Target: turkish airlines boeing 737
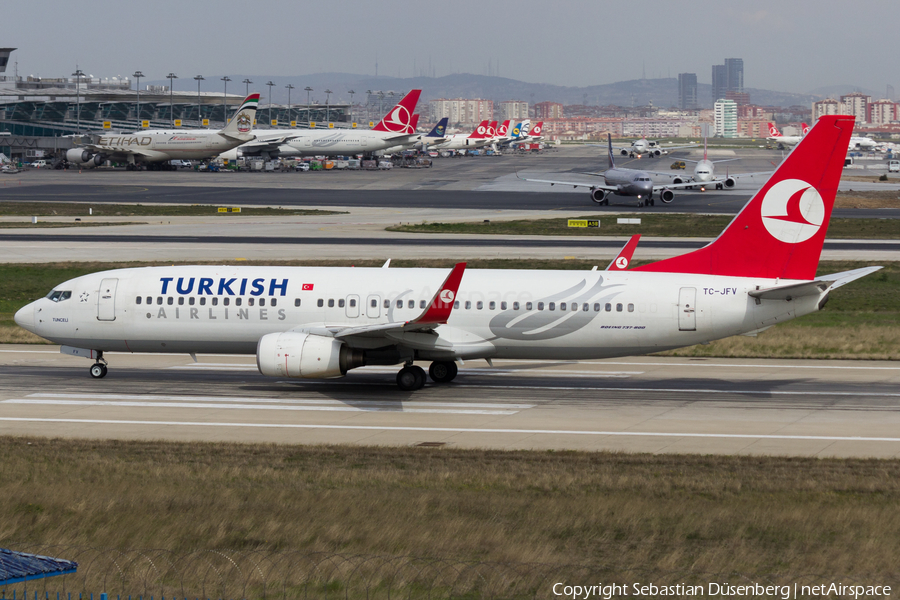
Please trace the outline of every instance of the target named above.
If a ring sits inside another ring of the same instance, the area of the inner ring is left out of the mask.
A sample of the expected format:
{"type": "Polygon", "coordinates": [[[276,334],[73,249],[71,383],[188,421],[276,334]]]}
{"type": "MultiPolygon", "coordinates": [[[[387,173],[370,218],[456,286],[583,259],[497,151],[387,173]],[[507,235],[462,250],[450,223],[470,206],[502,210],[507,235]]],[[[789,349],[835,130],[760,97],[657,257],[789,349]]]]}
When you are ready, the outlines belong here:
{"type": "Polygon", "coordinates": [[[446,269],[217,266],[179,266],[118,269],[91,274],[66,281],[16,313],[15,321],[26,329],[63,346],[60,351],[95,359],[90,375],[102,378],[107,372],[104,351],[255,354],[260,373],[275,377],[334,378],[363,365],[403,364],[396,381],[403,390],[419,389],[426,383],[426,372],[413,361],[430,361],[430,379],[441,384],[457,376],[457,360],[498,358],[552,360],[593,359],[650,353],[758,331],[823,308],[832,290],[880,268],[870,267],[819,277],[815,276],[853,126],[852,116],[824,116],[715,241],[693,252],[628,270],[628,248],[619,270],[565,271],[467,270],[465,263],[446,269]]]}

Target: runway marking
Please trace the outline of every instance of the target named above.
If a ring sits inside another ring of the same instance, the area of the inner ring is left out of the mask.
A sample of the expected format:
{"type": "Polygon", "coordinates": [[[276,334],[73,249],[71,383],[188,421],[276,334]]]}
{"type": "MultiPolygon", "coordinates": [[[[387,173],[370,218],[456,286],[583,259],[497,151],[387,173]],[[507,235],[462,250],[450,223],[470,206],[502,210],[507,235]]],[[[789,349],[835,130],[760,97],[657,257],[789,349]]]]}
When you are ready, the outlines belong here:
{"type": "Polygon", "coordinates": [[[320,399],[305,399],[262,397],[218,396],[192,396],[170,395],[136,394],[89,394],[67,393],[34,393],[27,396],[29,398],[76,399],[99,399],[148,401],[161,400],[201,402],[212,402],[279,403],[326,405],[343,406],[349,404],[360,404],[366,406],[394,406],[400,404],[404,406],[430,408],[438,407],[447,408],[522,409],[534,408],[534,404],[444,402],[388,400],[382,401],[351,400],[345,401],[324,398],[320,399]]]}
{"type": "Polygon", "coordinates": [[[482,433],[505,434],[554,435],[567,435],[684,438],[795,440],[799,441],[900,442],[900,437],[829,436],[768,434],[689,433],[683,432],[609,431],[477,428],[430,427],[380,426],[348,425],[325,425],[270,423],[193,422],[85,419],[38,418],[21,417],[0,417],[0,421],[80,424],[209,427],[259,428],[278,429],[316,429],[339,430],[423,432],[438,433],[482,433]]]}
{"type": "Polygon", "coordinates": [[[485,415],[513,415],[519,412],[515,410],[459,409],[440,409],[408,408],[404,406],[367,406],[363,405],[351,406],[300,405],[282,404],[241,404],[173,402],[79,400],[35,398],[31,399],[12,399],[0,401],[5,404],[76,406],[85,406],[159,408],[192,408],[215,409],[255,410],[304,411],[347,412],[395,412],[424,414],[485,415]]]}
{"type": "Polygon", "coordinates": [[[900,397],[900,393],[866,391],[862,392],[797,391],[767,390],[722,390],[710,389],[666,388],[608,387],[553,386],[511,386],[487,384],[483,385],[473,384],[453,384],[455,388],[527,389],[558,390],[609,391],[618,392],[654,392],[671,393],[720,394],[751,395],[821,396],[856,397],[900,397]]]}

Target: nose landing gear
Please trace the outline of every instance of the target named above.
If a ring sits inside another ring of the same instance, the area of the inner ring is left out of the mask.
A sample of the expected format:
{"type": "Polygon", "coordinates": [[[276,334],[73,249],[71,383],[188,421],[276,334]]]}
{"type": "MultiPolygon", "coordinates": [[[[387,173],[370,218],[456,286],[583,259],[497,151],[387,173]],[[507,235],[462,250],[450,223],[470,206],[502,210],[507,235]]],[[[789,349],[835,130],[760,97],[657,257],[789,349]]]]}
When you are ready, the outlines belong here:
{"type": "Polygon", "coordinates": [[[97,353],[96,362],[91,366],[89,371],[92,378],[100,379],[106,376],[108,371],[107,361],[103,358],[102,351],[97,353]]]}

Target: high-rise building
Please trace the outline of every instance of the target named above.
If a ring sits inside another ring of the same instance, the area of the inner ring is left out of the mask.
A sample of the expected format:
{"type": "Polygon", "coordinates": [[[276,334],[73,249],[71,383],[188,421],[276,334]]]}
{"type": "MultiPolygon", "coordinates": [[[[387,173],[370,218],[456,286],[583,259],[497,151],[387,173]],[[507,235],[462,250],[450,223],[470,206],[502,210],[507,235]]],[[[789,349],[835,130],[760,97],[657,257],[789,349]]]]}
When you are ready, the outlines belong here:
{"type": "Polygon", "coordinates": [[[727,79],[725,65],[712,65],[712,101],[713,103],[725,97],[727,90],[727,79]]]}
{"type": "Polygon", "coordinates": [[[892,100],[888,99],[882,99],[877,101],[870,103],[868,108],[869,112],[868,122],[874,125],[887,125],[900,119],[900,105],[892,100]]]}
{"type": "Polygon", "coordinates": [[[501,121],[508,120],[523,120],[529,118],[529,109],[528,102],[524,101],[514,101],[513,100],[500,102],[500,113],[499,117],[501,121]]]}
{"type": "Polygon", "coordinates": [[[826,99],[812,103],[812,121],[814,122],[824,115],[833,115],[842,114],[841,111],[842,106],[840,102],[832,98],[826,99]]]}
{"type": "Polygon", "coordinates": [[[743,59],[739,58],[729,58],[725,60],[726,84],[726,91],[731,92],[744,93],[744,74],[743,59]]]}
{"type": "Polygon", "coordinates": [[[430,102],[432,117],[435,121],[447,117],[452,124],[470,124],[493,118],[493,101],[482,99],[437,99],[430,102]]]}
{"type": "Polygon", "coordinates": [[[681,73],[678,75],[679,95],[679,108],[684,109],[693,109],[697,108],[697,75],[694,73],[681,73]]]}
{"type": "Polygon", "coordinates": [[[842,114],[855,116],[857,126],[867,122],[869,114],[868,108],[872,101],[871,97],[865,94],[858,92],[853,93],[841,96],[842,114]]]}
{"type": "Polygon", "coordinates": [[[547,102],[536,103],[534,106],[534,118],[539,119],[558,119],[564,117],[562,104],[554,102],[546,101],[547,102]]]}
{"type": "Polygon", "coordinates": [[[732,138],[737,137],[737,105],[733,100],[719,99],[714,103],[714,119],[716,136],[727,138],[732,138]]]}

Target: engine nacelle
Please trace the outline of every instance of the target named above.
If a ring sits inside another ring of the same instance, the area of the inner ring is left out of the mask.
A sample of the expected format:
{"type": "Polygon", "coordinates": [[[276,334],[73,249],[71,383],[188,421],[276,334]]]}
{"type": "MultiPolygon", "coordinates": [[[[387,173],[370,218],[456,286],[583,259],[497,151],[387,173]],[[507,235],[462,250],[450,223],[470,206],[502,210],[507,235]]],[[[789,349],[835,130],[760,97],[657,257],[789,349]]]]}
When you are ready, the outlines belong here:
{"type": "Polygon", "coordinates": [[[679,177],[675,177],[672,182],[674,184],[679,184],[686,183],[684,182],[686,181],[679,177]]]}
{"type": "Polygon", "coordinates": [[[673,201],[675,196],[673,191],[669,189],[664,189],[659,192],[660,201],[667,204],[673,201]]]}
{"type": "Polygon", "coordinates": [[[727,177],[723,183],[724,187],[728,189],[734,188],[736,184],[736,180],[731,177],[727,177]]]}
{"type": "Polygon", "coordinates": [[[662,152],[660,150],[656,149],[652,150],[650,150],[649,153],[652,156],[657,157],[661,156],[662,152]]]}
{"type": "Polygon", "coordinates": [[[72,163],[81,164],[88,163],[93,157],[92,153],[81,148],[68,149],[65,156],[67,161],[72,163]]]}
{"type": "Polygon", "coordinates": [[[607,196],[607,192],[602,189],[595,189],[591,191],[591,198],[594,202],[599,204],[604,202],[607,196]]]}
{"type": "Polygon", "coordinates": [[[268,334],[259,339],[257,351],[257,363],[260,373],[267,376],[305,378],[330,378],[344,376],[348,370],[365,365],[365,356],[362,351],[352,349],[334,338],[298,332],[283,332],[268,334]]]}
{"type": "Polygon", "coordinates": [[[629,154],[629,150],[626,150],[624,149],[620,151],[620,154],[623,156],[628,156],[629,154]]]}

